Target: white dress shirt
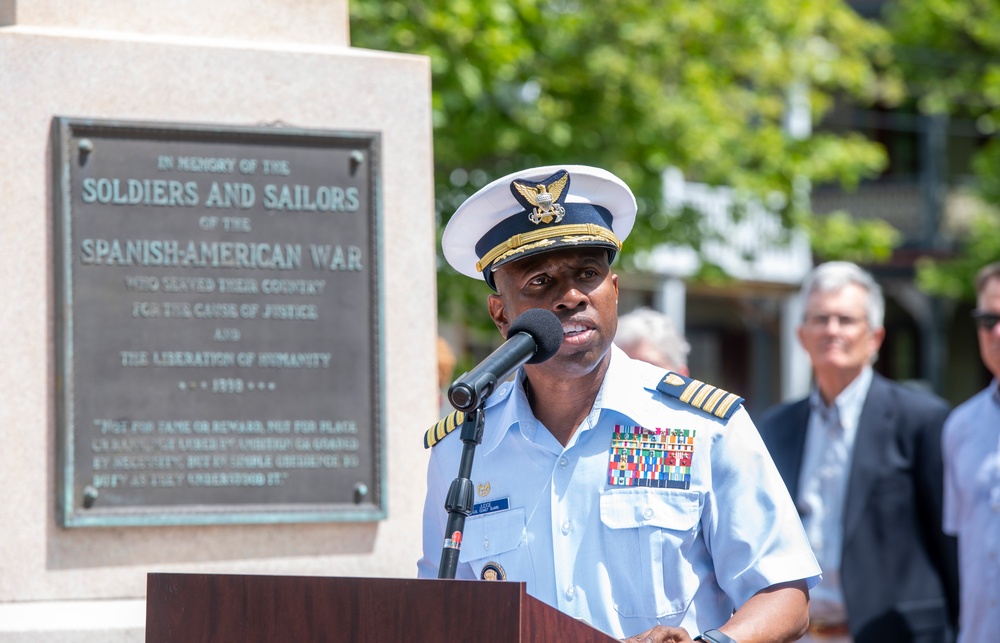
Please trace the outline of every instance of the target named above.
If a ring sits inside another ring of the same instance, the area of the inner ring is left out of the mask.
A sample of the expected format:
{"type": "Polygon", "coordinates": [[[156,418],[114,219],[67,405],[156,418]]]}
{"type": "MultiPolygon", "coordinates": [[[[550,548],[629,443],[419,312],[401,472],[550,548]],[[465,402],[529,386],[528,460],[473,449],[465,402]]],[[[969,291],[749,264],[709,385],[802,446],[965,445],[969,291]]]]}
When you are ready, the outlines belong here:
{"type": "Polygon", "coordinates": [[[814,390],[810,399],[811,410],[808,422],[803,464],[800,474],[798,506],[801,512],[803,525],[823,573],[823,582],[810,593],[810,618],[830,622],[846,622],[847,617],[840,572],[840,566],[843,547],[843,516],[853,450],[862,408],[867,397],[873,377],[872,368],[866,367],[858,377],[842,391],[829,407],[825,405],[818,391],[814,390]]]}

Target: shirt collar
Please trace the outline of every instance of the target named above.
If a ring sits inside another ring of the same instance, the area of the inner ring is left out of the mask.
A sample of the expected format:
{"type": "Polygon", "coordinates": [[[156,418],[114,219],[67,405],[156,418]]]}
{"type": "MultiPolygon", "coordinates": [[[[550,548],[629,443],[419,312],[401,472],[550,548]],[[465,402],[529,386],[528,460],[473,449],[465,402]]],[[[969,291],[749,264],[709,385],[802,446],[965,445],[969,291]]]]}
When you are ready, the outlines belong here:
{"type": "Polygon", "coordinates": [[[494,430],[484,432],[483,440],[481,446],[484,453],[488,453],[495,449],[509,430],[516,425],[520,426],[522,431],[529,439],[533,436],[538,424],[532,413],[526,397],[524,386],[524,370],[520,367],[513,381],[507,381],[500,386],[488,400],[484,411],[494,430]],[[496,415],[496,420],[490,419],[496,415]]]}
{"type": "MultiPolygon", "coordinates": [[[[842,426],[846,435],[850,439],[856,432],[863,406],[869,392],[873,378],[873,369],[867,365],[858,376],[835,398],[831,406],[835,406],[842,426]]],[[[812,410],[824,415],[832,409],[823,402],[818,389],[814,388],[810,397],[810,405],[812,410]]]]}
{"type": "MultiPolygon", "coordinates": [[[[573,445],[581,433],[596,426],[602,411],[608,409],[624,414],[626,409],[632,410],[649,405],[650,393],[644,389],[644,383],[628,367],[631,359],[612,343],[611,350],[611,360],[591,410],[567,446],[573,445]]],[[[528,441],[538,442],[537,435],[540,425],[531,410],[524,388],[525,371],[522,366],[518,371],[514,381],[505,383],[488,399],[486,412],[488,418],[497,417],[489,422],[495,429],[484,436],[481,447],[486,454],[498,446],[507,432],[516,427],[528,441]]]]}
{"type": "Polygon", "coordinates": [[[650,393],[647,388],[655,388],[658,378],[651,384],[642,378],[642,371],[630,367],[635,363],[624,352],[615,345],[611,346],[611,360],[605,378],[594,405],[595,410],[611,410],[624,414],[636,408],[641,408],[647,404],[650,398],[650,393]]]}
{"type": "Polygon", "coordinates": [[[603,412],[608,412],[620,416],[615,422],[629,422],[642,426],[652,427],[661,425],[663,421],[664,405],[660,400],[662,396],[656,390],[656,386],[666,373],[664,369],[631,358],[616,346],[612,344],[610,364],[591,411],[577,435],[596,426],[603,412]]]}

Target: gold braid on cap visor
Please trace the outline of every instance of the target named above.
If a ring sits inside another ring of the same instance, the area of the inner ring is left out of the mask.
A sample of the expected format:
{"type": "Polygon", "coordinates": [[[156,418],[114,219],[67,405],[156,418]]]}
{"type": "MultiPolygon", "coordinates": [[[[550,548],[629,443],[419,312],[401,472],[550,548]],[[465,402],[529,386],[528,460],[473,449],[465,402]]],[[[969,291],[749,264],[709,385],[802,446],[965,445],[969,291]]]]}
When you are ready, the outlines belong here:
{"type": "Polygon", "coordinates": [[[505,259],[514,254],[528,251],[536,248],[554,244],[553,239],[560,237],[563,244],[576,244],[603,241],[611,243],[620,251],[622,246],[621,242],[612,231],[602,226],[591,223],[583,224],[568,224],[515,235],[487,252],[476,264],[476,269],[479,273],[496,260],[505,259]]]}

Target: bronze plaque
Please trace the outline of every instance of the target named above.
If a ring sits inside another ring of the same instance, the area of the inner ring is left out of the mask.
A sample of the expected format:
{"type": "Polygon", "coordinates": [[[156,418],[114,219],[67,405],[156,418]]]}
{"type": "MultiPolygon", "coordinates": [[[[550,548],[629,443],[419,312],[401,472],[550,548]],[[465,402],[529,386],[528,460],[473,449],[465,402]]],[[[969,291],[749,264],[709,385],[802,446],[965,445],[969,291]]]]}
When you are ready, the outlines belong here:
{"type": "Polygon", "coordinates": [[[57,384],[61,520],[67,526],[307,522],[384,519],[384,431],[380,289],[379,135],[375,133],[114,122],[56,118],[53,123],[56,284],[57,384]]]}

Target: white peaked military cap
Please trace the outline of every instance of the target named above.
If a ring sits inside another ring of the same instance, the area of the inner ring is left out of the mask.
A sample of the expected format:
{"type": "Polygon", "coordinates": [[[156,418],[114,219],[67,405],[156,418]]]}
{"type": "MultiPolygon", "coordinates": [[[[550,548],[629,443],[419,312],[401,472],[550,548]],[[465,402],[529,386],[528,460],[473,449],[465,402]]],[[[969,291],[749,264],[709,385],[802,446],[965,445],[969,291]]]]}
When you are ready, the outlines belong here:
{"type": "Polygon", "coordinates": [[[627,185],[614,174],[599,168],[581,165],[554,165],[523,170],[497,179],[476,192],[459,207],[447,225],[442,238],[443,253],[450,265],[462,274],[484,280],[495,290],[492,274],[498,267],[521,258],[566,247],[602,247],[607,249],[612,260],[633,227],[637,208],[635,197],[627,185]]]}

